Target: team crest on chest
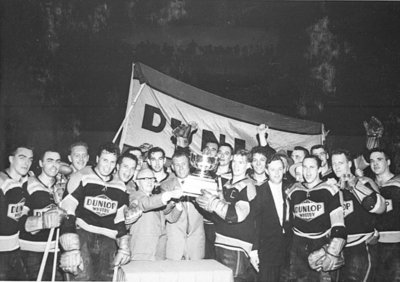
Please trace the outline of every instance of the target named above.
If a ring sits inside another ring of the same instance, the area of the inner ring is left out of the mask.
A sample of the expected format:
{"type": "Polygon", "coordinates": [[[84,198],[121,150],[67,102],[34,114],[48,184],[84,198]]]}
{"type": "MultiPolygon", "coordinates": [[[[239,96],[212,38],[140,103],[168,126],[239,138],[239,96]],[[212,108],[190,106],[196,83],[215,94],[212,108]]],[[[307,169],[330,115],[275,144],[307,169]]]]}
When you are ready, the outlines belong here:
{"type": "Polygon", "coordinates": [[[101,217],[107,216],[113,214],[117,213],[118,202],[110,199],[110,198],[103,194],[95,197],[89,196],[85,196],[84,206],[86,209],[91,211],[101,217]]]}
{"type": "Polygon", "coordinates": [[[353,201],[351,200],[349,201],[344,201],[343,203],[344,215],[345,217],[352,213],[353,213],[354,209],[353,201]]]}
{"type": "Polygon", "coordinates": [[[21,198],[20,202],[13,204],[9,204],[8,207],[7,216],[12,219],[16,221],[18,221],[22,215],[24,204],[25,206],[25,198],[21,198]]]}
{"type": "Polygon", "coordinates": [[[295,205],[294,208],[294,216],[298,218],[308,222],[316,218],[325,213],[324,204],[325,203],[318,203],[307,199],[299,204],[295,205]]]}
{"type": "Polygon", "coordinates": [[[389,212],[393,210],[393,206],[392,199],[385,199],[386,208],[386,212],[389,212]]]}
{"type": "Polygon", "coordinates": [[[41,209],[34,209],[33,211],[33,215],[36,216],[41,216],[46,212],[57,207],[55,204],[49,204],[49,205],[41,209]]]}

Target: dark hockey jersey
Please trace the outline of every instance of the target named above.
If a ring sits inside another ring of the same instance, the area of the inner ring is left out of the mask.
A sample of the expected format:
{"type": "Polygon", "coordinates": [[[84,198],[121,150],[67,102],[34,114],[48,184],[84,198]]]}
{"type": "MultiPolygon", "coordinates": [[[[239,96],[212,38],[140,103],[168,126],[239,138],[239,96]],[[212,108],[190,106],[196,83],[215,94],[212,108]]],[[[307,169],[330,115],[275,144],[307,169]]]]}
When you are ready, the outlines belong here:
{"type": "Polygon", "coordinates": [[[27,214],[27,209],[24,208],[26,200],[26,189],[27,177],[22,178],[20,182],[13,179],[5,172],[0,172],[0,244],[0,252],[15,250],[19,248],[19,221],[23,216],[27,214]]]}
{"type": "MultiPolygon", "coordinates": [[[[125,184],[121,181],[111,176],[109,181],[104,181],[95,171],[93,167],[87,167],[74,174],[70,179],[67,187],[69,194],[63,200],[61,204],[62,208],[66,209],[68,214],[75,215],[76,219],[76,225],[89,232],[103,235],[114,239],[127,234],[125,223],[124,209],[129,205],[129,197],[126,191],[125,184]]],[[[74,232],[74,224],[70,222],[75,218],[70,216],[62,230],[62,233],[69,232],[74,232]]]]}
{"type": "MultiPolygon", "coordinates": [[[[323,182],[312,188],[307,188],[300,183],[295,183],[288,191],[289,211],[292,217],[292,221],[293,231],[296,235],[312,239],[321,238],[330,234],[333,228],[337,228],[344,229],[343,207],[340,202],[339,191],[337,186],[323,182]]],[[[340,237],[346,237],[343,233],[340,237]]]]}
{"type": "Polygon", "coordinates": [[[255,212],[250,208],[248,213],[239,215],[240,212],[237,208],[237,204],[241,202],[246,202],[250,206],[250,202],[256,197],[256,189],[252,180],[246,178],[235,183],[230,180],[223,186],[223,195],[224,199],[229,205],[225,221],[218,217],[214,220],[216,233],[216,238],[215,245],[220,247],[239,250],[248,253],[251,251],[255,242],[256,231],[255,226],[255,212]],[[244,220],[239,219],[244,216],[244,220]]]}
{"type": "MultiPolygon", "coordinates": [[[[42,216],[46,212],[57,207],[57,205],[54,199],[54,187],[48,187],[37,178],[33,176],[28,178],[27,193],[28,194],[25,207],[28,209],[28,216],[42,216]]],[[[31,251],[36,252],[44,252],[46,247],[47,241],[49,235],[50,229],[43,229],[37,232],[28,232],[23,228],[21,228],[20,238],[20,242],[21,250],[31,251]]],[[[50,248],[50,252],[54,252],[56,246],[55,245],[56,236],[55,232],[51,242],[50,248]]]]}
{"type": "Polygon", "coordinates": [[[380,191],[381,195],[385,198],[386,208],[386,212],[378,216],[376,226],[380,234],[379,242],[386,243],[396,243],[400,242],[400,175],[395,176],[380,187],[380,191]]]}

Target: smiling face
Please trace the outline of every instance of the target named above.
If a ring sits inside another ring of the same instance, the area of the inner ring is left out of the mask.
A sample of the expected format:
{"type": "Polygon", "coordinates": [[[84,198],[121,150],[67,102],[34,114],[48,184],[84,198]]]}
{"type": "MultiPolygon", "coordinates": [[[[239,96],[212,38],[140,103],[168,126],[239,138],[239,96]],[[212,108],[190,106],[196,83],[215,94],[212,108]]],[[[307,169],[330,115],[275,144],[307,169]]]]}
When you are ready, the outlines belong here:
{"type": "Polygon", "coordinates": [[[251,164],[254,170],[254,173],[260,175],[260,174],[264,174],[266,169],[267,158],[262,154],[258,153],[254,153],[256,154],[253,154],[252,162],[251,164]]]}
{"type": "Polygon", "coordinates": [[[172,160],[172,167],[175,172],[177,176],[177,177],[182,179],[187,177],[189,174],[190,170],[189,163],[189,159],[185,156],[181,156],[177,157],[174,157],[172,160]]]}
{"type": "Polygon", "coordinates": [[[61,158],[59,153],[58,152],[48,151],[43,156],[42,160],[39,161],[39,165],[42,169],[42,173],[51,178],[55,177],[58,174],[61,162],[61,158]]]}
{"type": "Polygon", "coordinates": [[[270,181],[275,184],[278,184],[282,182],[284,170],[284,165],[282,161],[280,160],[273,160],[267,165],[267,169],[266,171],[269,177],[269,181],[270,181]]]}
{"type": "Polygon", "coordinates": [[[97,159],[97,163],[96,167],[101,176],[106,177],[110,175],[116,166],[117,159],[117,155],[116,155],[105,150],[103,150],[100,155],[97,159]]]}
{"type": "Polygon", "coordinates": [[[230,147],[222,145],[219,149],[218,151],[219,165],[222,166],[228,166],[232,160],[232,151],[230,147]]]}
{"type": "Polygon", "coordinates": [[[149,158],[148,162],[154,172],[161,172],[164,168],[164,164],[165,166],[166,159],[162,152],[157,151],[157,152],[152,153],[150,157],[149,158]]]}
{"type": "Polygon", "coordinates": [[[235,155],[233,156],[232,167],[232,175],[236,177],[243,177],[247,174],[246,173],[249,163],[247,157],[242,155],[235,155]]]}
{"type": "Polygon", "coordinates": [[[309,186],[312,186],[320,182],[320,176],[319,178],[320,169],[316,160],[312,158],[305,158],[302,165],[303,171],[303,176],[305,180],[309,186]]]}
{"type": "Polygon", "coordinates": [[[386,158],[385,154],[382,152],[372,152],[370,156],[370,160],[371,170],[377,175],[381,175],[390,171],[390,160],[386,158]]]}
{"type": "Polygon", "coordinates": [[[351,172],[350,170],[351,166],[351,162],[347,160],[346,156],[343,154],[335,154],[333,155],[332,156],[332,168],[335,174],[338,178],[340,178],[344,175],[350,174],[351,172]]]}
{"type": "Polygon", "coordinates": [[[217,143],[209,142],[208,142],[203,150],[203,153],[208,155],[212,157],[216,157],[218,152],[218,145],[217,143]]]}
{"type": "Polygon", "coordinates": [[[138,173],[138,174],[136,179],[138,184],[139,188],[140,189],[146,193],[149,194],[152,192],[155,186],[156,180],[155,176],[152,170],[147,168],[142,170],[138,173]]]}
{"type": "Polygon", "coordinates": [[[71,152],[68,158],[72,165],[75,170],[77,171],[83,168],[87,165],[89,158],[89,156],[88,151],[86,147],[82,145],[78,145],[71,148],[71,152]]]}
{"type": "Polygon", "coordinates": [[[118,178],[124,182],[125,183],[129,182],[132,178],[134,175],[136,168],[137,164],[136,161],[128,157],[124,157],[121,162],[121,163],[117,165],[117,168],[118,178]]]}
{"type": "Polygon", "coordinates": [[[28,173],[30,168],[33,161],[33,151],[30,149],[22,147],[19,147],[15,152],[15,154],[9,157],[10,167],[10,171],[12,174],[16,174],[20,176],[24,176],[28,173]]]}

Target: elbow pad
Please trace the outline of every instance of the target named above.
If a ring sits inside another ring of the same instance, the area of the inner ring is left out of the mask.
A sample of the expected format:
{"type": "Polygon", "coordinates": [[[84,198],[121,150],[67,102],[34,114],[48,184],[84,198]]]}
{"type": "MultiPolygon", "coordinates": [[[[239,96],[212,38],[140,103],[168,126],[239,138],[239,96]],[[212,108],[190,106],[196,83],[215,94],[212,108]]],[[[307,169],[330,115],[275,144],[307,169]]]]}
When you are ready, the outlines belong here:
{"type": "Polygon", "coordinates": [[[375,206],[377,202],[377,197],[376,193],[372,193],[372,194],[366,196],[361,202],[362,207],[368,211],[371,211],[375,206]]]}

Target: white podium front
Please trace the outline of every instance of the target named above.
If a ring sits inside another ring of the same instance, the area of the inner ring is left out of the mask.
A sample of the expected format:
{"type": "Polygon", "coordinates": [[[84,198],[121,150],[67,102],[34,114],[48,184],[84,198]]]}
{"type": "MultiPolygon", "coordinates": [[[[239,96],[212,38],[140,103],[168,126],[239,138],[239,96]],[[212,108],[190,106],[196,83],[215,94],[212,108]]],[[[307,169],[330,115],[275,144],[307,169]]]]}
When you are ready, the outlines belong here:
{"type": "Polygon", "coordinates": [[[233,282],[233,275],[231,269],[214,260],[181,261],[171,261],[167,260],[165,261],[132,261],[128,264],[122,267],[125,274],[126,281],[133,282],[233,282]]]}

